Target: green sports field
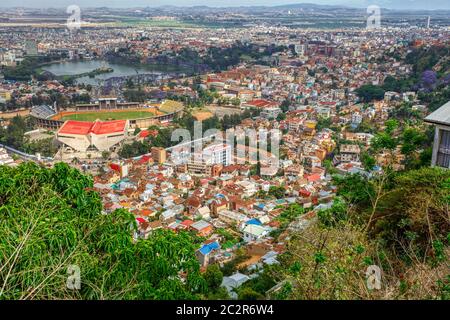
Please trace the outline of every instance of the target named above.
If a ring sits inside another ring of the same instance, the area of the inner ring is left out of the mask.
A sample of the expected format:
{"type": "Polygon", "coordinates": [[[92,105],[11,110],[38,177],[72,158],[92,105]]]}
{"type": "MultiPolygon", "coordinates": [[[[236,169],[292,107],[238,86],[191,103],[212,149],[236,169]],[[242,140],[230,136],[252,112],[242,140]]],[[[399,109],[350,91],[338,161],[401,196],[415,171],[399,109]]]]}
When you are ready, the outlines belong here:
{"type": "Polygon", "coordinates": [[[133,119],[148,118],[154,116],[155,114],[151,112],[145,111],[120,111],[116,112],[88,112],[66,115],[60,119],[64,121],[68,120],[89,121],[94,121],[98,119],[101,120],[120,120],[133,119]]]}

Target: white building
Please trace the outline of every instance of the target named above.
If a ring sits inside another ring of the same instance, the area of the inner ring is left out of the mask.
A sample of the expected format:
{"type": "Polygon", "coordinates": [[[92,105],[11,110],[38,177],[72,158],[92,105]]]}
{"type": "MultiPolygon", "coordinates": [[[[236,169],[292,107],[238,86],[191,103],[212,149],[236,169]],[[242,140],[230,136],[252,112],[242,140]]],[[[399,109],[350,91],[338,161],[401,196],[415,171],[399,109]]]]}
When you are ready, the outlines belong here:
{"type": "Polygon", "coordinates": [[[243,238],[245,242],[251,242],[259,240],[263,238],[268,234],[268,230],[264,227],[257,225],[251,224],[247,224],[243,230],[243,238]]]}
{"type": "Polygon", "coordinates": [[[450,101],[449,101],[431,114],[425,118],[425,121],[434,125],[435,125],[435,134],[432,157],[432,161],[431,165],[440,167],[450,169],[450,101]]]}
{"type": "Polygon", "coordinates": [[[103,122],[99,121],[91,122],[85,122],[68,120],[57,132],[56,137],[59,142],[63,143],[65,148],[74,151],[79,152],[98,151],[96,152],[109,151],[116,147],[125,139],[128,128],[128,120],[122,120],[103,122]]]}
{"type": "Polygon", "coordinates": [[[260,114],[260,116],[266,119],[276,119],[278,116],[282,111],[280,108],[276,107],[267,107],[269,108],[265,108],[260,114]]]}
{"type": "Polygon", "coordinates": [[[0,165],[10,165],[14,163],[14,161],[7,152],[6,149],[2,148],[0,148],[0,165]]]}
{"type": "Polygon", "coordinates": [[[231,146],[227,144],[220,143],[218,144],[214,144],[207,147],[203,149],[202,156],[204,162],[209,165],[214,164],[221,164],[227,166],[231,164],[231,157],[232,159],[231,150],[231,146]]]}

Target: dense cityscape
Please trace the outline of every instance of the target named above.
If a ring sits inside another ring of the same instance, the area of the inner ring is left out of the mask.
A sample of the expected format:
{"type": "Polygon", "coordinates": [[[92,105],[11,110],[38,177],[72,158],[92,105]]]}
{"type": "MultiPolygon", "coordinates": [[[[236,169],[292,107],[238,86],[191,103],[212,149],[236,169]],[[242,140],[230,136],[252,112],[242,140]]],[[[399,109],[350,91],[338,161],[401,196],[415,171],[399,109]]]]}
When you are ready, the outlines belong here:
{"type": "Polygon", "coordinates": [[[381,9],[381,21],[376,9],[306,4],[219,8],[210,7],[56,8],[20,8],[13,5],[0,10],[0,299],[177,300],[450,300],[450,90],[450,10],[381,9]]]}

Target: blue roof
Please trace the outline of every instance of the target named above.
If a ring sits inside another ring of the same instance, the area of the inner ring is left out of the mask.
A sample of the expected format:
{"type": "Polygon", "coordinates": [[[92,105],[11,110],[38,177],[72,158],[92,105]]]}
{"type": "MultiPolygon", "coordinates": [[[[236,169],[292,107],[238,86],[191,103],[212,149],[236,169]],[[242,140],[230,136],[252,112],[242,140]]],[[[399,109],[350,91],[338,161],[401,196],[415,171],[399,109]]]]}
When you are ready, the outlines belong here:
{"type": "Polygon", "coordinates": [[[255,218],[249,220],[245,223],[248,225],[260,225],[258,226],[262,225],[261,221],[259,219],[255,218]]]}
{"type": "Polygon", "coordinates": [[[207,255],[208,254],[214,250],[216,250],[220,248],[220,246],[218,242],[216,241],[202,246],[199,250],[203,255],[207,255]]]}

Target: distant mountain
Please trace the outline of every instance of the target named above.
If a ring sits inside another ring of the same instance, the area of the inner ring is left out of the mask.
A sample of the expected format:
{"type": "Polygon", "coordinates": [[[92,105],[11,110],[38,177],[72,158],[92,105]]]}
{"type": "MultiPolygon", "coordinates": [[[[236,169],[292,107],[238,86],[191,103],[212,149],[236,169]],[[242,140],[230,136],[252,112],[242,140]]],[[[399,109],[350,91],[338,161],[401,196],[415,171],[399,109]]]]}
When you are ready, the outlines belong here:
{"type": "Polygon", "coordinates": [[[343,8],[347,8],[347,6],[341,5],[318,4],[310,3],[299,3],[297,4],[289,4],[273,6],[268,7],[268,8],[281,9],[324,9],[343,8]]]}
{"type": "MultiPolygon", "coordinates": [[[[350,9],[351,8],[366,8],[370,5],[377,5],[383,8],[398,10],[450,10],[450,0],[346,0],[313,0],[299,1],[294,4],[282,4],[293,1],[287,0],[214,0],[156,0],[152,3],[147,0],[79,0],[75,2],[81,7],[89,7],[128,8],[139,7],[143,8],[147,7],[167,9],[171,7],[176,8],[188,8],[200,11],[217,8],[225,9],[230,8],[264,8],[276,10],[288,9],[322,10],[328,10],[334,8],[350,9]]],[[[12,0],[8,1],[0,1],[0,7],[22,7],[43,8],[56,7],[60,8],[65,7],[73,2],[72,0],[12,0]]]]}
{"type": "Polygon", "coordinates": [[[335,2],[349,7],[366,8],[370,5],[377,5],[383,8],[398,10],[450,10],[450,0],[425,0],[427,1],[419,0],[338,0],[333,2],[335,2]]]}

